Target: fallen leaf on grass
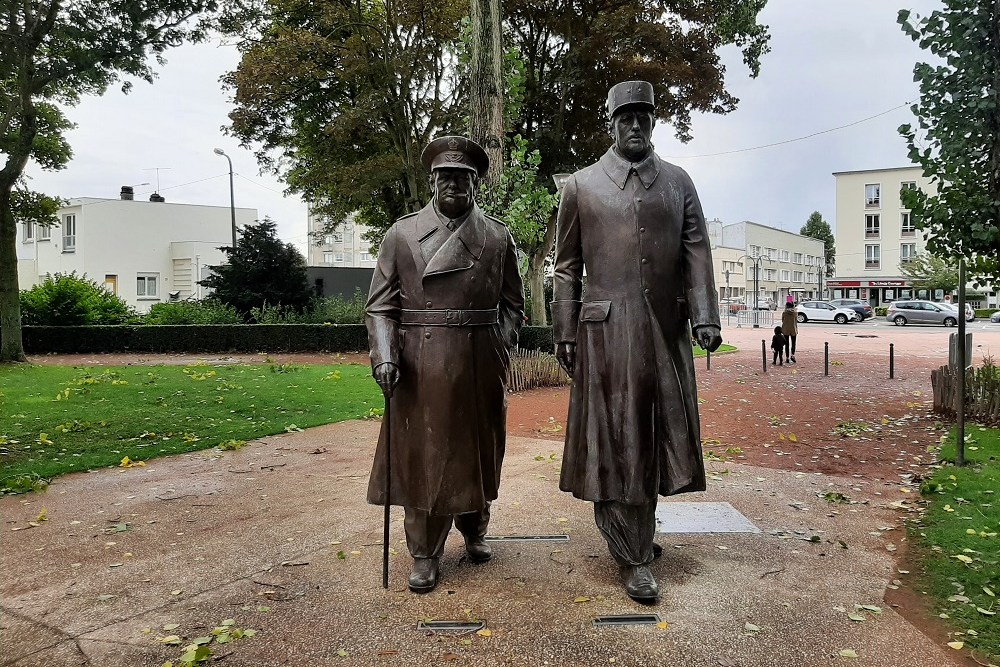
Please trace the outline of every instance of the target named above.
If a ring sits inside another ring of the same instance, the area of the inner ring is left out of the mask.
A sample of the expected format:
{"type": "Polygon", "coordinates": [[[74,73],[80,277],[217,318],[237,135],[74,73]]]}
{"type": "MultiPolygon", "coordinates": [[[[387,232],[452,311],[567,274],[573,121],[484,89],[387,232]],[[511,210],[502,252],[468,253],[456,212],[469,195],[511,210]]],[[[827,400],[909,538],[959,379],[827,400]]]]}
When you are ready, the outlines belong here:
{"type": "Polygon", "coordinates": [[[665,630],[669,628],[669,623],[665,621],[662,621],[658,623],[657,622],[656,627],[662,630],[665,630]]]}
{"type": "Polygon", "coordinates": [[[177,635],[170,635],[157,639],[162,643],[172,645],[181,645],[182,641],[181,637],[177,635]]]}
{"type": "Polygon", "coordinates": [[[477,635],[480,636],[484,637],[488,637],[492,636],[492,632],[489,628],[485,628],[476,632],[477,635]]]}
{"type": "Polygon", "coordinates": [[[167,631],[171,631],[177,629],[180,625],[176,623],[172,623],[162,626],[162,630],[167,631]]]}
{"type": "Polygon", "coordinates": [[[181,589],[171,590],[170,594],[175,596],[177,595],[181,595],[183,592],[183,590],[181,589]]]}
{"type": "Polygon", "coordinates": [[[964,642],[960,641],[954,641],[949,643],[948,641],[947,646],[956,650],[961,650],[964,646],[964,642]]]}
{"type": "Polygon", "coordinates": [[[761,628],[752,623],[746,622],[744,628],[746,632],[751,633],[757,633],[761,631],[761,628]]]}
{"type": "Polygon", "coordinates": [[[858,622],[862,622],[865,620],[865,616],[860,614],[854,613],[853,612],[848,614],[849,620],[858,622]]]}
{"type": "Polygon", "coordinates": [[[587,596],[578,596],[572,601],[575,603],[583,603],[591,601],[591,598],[587,596]]]}
{"type": "Polygon", "coordinates": [[[984,615],[991,616],[995,616],[996,612],[982,608],[977,606],[977,608],[976,608],[978,612],[984,615]]]}
{"type": "Polygon", "coordinates": [[[858,658],[858,654],[852,649],[844,649],[839,652],[840,657],[851,658],[858,658]]]}
{"type": "Polygon", "coordinates": [[[342,649],[338,649],[336,653],[339,657],[345,658],[349,656],[349,654],[346,650],[342,649]]]}

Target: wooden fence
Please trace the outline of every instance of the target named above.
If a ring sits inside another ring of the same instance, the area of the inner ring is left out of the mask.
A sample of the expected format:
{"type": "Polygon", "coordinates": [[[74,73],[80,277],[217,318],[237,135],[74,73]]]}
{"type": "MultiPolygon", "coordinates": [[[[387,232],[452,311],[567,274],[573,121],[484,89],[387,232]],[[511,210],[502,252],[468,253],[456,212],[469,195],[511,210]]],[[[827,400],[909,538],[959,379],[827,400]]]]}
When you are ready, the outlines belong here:
{"type": "Polygon", "coordinates": [[[518,392],[540,387],[563,386],[570,384],[570,380],[559,366],[557,359],[554,355],[538,350],[526,350],[519,348],[511,354],[511,362],[508,375],[508,391],[513,392],[518,392]]]}
{"type": "MultiPolygon", "coordinates": [[[[988,424],[1000,424],[1000,367],[995,366],[992,359],[987,358],[981,367],[966,370],[965,415],[967,420],[988,424]]],[[[958,371],[946,365],[932,371],[931,375],[933,394],[933,403],[934,411],[953,418],[957,413],[958,395],[958,371]]]]}

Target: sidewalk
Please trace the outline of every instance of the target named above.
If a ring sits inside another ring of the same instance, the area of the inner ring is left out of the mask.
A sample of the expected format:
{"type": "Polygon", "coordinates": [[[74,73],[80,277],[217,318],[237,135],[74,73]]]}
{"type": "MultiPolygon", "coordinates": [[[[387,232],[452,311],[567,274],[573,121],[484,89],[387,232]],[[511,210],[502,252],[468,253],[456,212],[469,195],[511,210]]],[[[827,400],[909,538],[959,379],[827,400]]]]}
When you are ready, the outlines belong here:
{"type": "Polygon", "coordinates": [[[349,665],[652,665],[757,667],[831,665],[931,667],[953,664],[953,650],[935,645],[882,601],[887,584],[898,578],[891,552],[905,537],[896,502],[914,497],[893,484],[709,462],[709,491],[674,500],[729,502],[762,530],[756,534],[660,535],[665,555],[653,565],[663,596],[654,608],[629,602],[594,523],[591,506],[557,490],[559,442],[510,438],[500,498],[494,506],[491,534],[570,534],[569,543],[498,543],[492,563],[474,566],[462,560],[461,537],[453,532],[442,565],[442,581],[432,594],[418,597],[405,590],[410,561],[402,541],[402,511],[393,510],[390,591],[381,589],[381,510],[363,503],[377,422],[347,422],[256,441],[238,452],[203,452],[151,461],[146,467],[95,471],[56,479],[46,493],[0,499],[2,545],[0,555],[0,665],[157,666],[179,657],[180,649],[156,640],[171,633],[194,639],[231,617],[238,627],[257,629],[257,635],[214,648],[226,667],[349,665]],[[485,619],[491,636],[428,635],[414,629],[419,619],[485,619]],[[657,612],[669,627],[598,629],[591,625],[595,615],[657,612]],[[882,608],[861,623],[847,619],[857,603],[882,608]],[[831,504],[816,494],[842,492],[859,504],[831,504]],[[44,507],[49,518],[34,528],[13,531],[36,519],[44,507]],[[841,649],[854,649],[857,659],[839,657],[841,649]]]}

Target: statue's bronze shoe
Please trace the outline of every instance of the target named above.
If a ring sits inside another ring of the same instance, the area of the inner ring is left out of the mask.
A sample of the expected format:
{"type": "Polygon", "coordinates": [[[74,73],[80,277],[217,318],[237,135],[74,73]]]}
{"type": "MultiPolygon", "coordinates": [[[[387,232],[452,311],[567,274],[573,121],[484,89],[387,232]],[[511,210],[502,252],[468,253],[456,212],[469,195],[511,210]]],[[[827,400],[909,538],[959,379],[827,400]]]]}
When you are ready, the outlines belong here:
{"type": "Polygon", "coordinates": [[[410,590],[416,593],[427,593],[432,591],[436,587],[438,576],[438,559],[434,558],[415,558],[413,569],[409,577],[408,582],[410,590]]]}
{"type": "Polygon", "coordinates": [[[659,595],[658,586],[648,566],[642,565],[628,568],[629,579],[626,585],[626,591],[630,598],[638,602],[645,603],[651,603],[656,601],[659,595]]]}
{"type": "Polygon", "coordinates": [[[662,555],[663,549],[660,544],[653,542],[653,555],[654,559],[659,559],[662,555]]]}
{"type": "Polygon", "coordinates": [[[466,538],[466,550],[470,560],[475,563],[483,563],[489,561],[492,556],[492,549],[490,545],[486,543],[483,537],[477,537],[473,538],[466,538]]]}

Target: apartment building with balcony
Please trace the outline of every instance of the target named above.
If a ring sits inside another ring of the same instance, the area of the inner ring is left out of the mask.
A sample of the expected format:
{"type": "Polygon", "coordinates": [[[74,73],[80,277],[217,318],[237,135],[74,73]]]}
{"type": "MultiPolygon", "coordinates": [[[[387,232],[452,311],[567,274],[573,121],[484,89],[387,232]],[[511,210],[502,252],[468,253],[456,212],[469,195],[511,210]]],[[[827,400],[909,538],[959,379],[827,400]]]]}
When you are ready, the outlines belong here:
{"type": "Polygon", "coordinates": [[[328,218],[310,212],[308,218],[309,242],[308,265],[314,267],[366,268],[374,269],[376,262],[375,254],[369,244],[363,237],[368,230],[367,226],[356,222],[356,217],[353,213],[332,232],[323,230],[328,229],[328,218]]]}

